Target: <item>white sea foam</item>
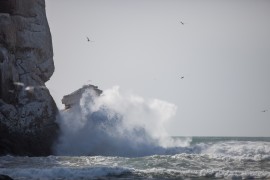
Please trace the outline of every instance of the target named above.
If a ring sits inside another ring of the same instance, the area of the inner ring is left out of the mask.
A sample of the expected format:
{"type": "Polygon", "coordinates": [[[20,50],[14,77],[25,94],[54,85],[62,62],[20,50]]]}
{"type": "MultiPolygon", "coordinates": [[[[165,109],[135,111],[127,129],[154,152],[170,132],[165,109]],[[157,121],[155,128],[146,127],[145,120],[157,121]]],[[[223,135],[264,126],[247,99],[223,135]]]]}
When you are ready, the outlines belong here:
{"type": "MultiPolygon", "coordinates": [[[[17,179],[25,180],[26,179],[46,179],[50,180],[55,179],[61,179],[65,180],[76,179],[111,179],[119,177],[126,179],[135,179],[139,178],[144,179],[169,179],[194,178],[227,179],[270,179],[270,159],[253,160],[251,157],[247,158],[245,156],[246,151],[243,149],[249,149],[247,152],[257,149],[251,142],[239,142],[239,147],[241,150],[236,152],[244,152],[239,154],[222,153],[210,151],[206,153],[205,149],[199,153],[196,149],[196,153],[192,153],[193,146],[184,148],[185,150],[190,149],[189,153],[183,153],[172,155],[157,155],[141,157],[132,157],[92,156],[60,156],[38,157],[18,157],[8,156],[0,157],[0,174],[5,174],[17,179]],[[251,143],[252,145],[248,147],[251,143]]],[[[268,146],[266,143],[264,150],[257,151],[257,155],[267,153],[268,146]]],[[[218,142],[211,144],[205,143],[210,149],[222,142],[218,142]]],[[[226,146],[231,146],[232,142],[223,142],[222,147],[229,148],[226,146]]]]}
{"type": "Polygon", "coordinates": [[[0,174],[6,174],[13,178],[23,180],[33,180],[40,179],[44,180],[61,179],[66,180],[83,179],[91,179],[100,178],[104,179],[106,178],[111,179],[109,178],[115,177],[113,178],[124,176],[128,179],[133,179],[137,177],[144,177],[144,179],[162,178],[171,179],[175,179],[183,177],[190,178],[200,178],[205,177],[209,178],[240,179],[270,179],[270,172],[262,171],[245,171],[214,169],[188,170],[179,170],[164,168],[158,168],[136,169],[131,168],[109,167],[102,167],[80,168],[69,168],[53,167],[51,168],[41,168],[43,169],[35,168],[29,168],[25,169],[21,168],[5,169],[6,168],[0,169],[0,174]]]}
{"type": "Polygon", "coordinates": [[[200,153],[208,154],[209,155],[213,158],[232,158],[240,160],[246,159],[244,160],[251,160],[258,161],[270,159],[270,142],[261,142],[241,141],[227,141],[223,142],[219,142],[212,144],[205,144],[207,143],[197,145],[201,147],[201,151],[200,153]]]}
{"type": "Polygon", "coordinates": [[[168,179],[176,179],[181,177],[192,178],[201,178],[205,177],[211,179],[217,179],[215,178],[222,179],[220,178],[227,179],[269,179],[270,177],[270,172],[260,171],[232,171],[217,169],[211,169],[191,170],[178,170],[163,168],[150,168],[152,169],[142,170],[136,170],[136,173],[140,175],[141,176],[151,178],[160,178],[160,177],[168,179]]]}

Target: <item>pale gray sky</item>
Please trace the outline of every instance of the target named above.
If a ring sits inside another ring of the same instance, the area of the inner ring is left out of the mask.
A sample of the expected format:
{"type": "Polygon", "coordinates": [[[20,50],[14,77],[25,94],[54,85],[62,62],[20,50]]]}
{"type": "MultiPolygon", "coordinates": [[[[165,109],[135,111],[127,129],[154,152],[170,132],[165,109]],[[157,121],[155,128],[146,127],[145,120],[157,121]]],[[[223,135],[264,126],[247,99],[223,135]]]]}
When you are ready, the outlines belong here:
{"type": "Polygon", "coordinates": [[[266,0],[46,0],[47,15],[52,35],[54,51],[55,73],[47,85],[60,109],[62,96],[72,92],[88,82],[96,85],[104,90],[118,84],[123,92],[131,92],[146,98],[157,98],[174,104],[178,107],[177,114],[166,127],[170,135],[229,136],[270,136],[270,20],[270,1],[266,0]],[[87,42],[86,36],[90,38],[93,42],[87,42]],[[183,26],[179,21],[185,22],[183,26]],[[265,108],[269,111],[262,112],[265,108]],[[179,79],[182,75],[185,79],[179,79]]]}

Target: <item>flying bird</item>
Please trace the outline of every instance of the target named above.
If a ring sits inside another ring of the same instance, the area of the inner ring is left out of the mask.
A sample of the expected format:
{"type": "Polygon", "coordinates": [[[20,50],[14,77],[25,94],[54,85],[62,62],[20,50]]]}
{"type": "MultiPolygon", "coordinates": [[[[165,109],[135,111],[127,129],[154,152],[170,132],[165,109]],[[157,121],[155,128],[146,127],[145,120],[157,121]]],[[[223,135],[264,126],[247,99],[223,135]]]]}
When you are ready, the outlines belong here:
{"type": "Polygon", "coordinates": [[[260,111],[263,112],[267,112],[269,110],[262,110],[264,111],[260,111]]]}
{"type": "Polygon", "coordinates": [[[90,41],[89,37],[86,37],[88,42],[95,42],[91,40],[90,41]]]}
{"type": "Polygon", "coordinates": [[[186,24],[182,21],[179,22],[183,25],[186,24]]]}
{"type": "Polygon", "coordinates": [[[181,76],[181,79],[185,78],[183,77],[185,76],[181,76]]]}

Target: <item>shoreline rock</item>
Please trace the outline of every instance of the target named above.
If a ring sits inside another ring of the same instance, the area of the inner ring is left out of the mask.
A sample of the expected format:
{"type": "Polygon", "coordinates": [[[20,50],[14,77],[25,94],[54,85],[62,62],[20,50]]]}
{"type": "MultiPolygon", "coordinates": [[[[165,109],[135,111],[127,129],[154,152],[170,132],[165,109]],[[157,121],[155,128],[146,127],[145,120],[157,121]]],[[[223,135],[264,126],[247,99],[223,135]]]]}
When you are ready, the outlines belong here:
{"type": "Polygon", "coordinates": [[[53,54],[52,41],[45,10],[45,0],[1,0],[0,3],[0,155],[10,154],[15,155],[40,156],[52,155],[52,147],[58,135],[58,126],[56,122],[58,111],[57,107],[45,84],[50,78],[54,71],[53,54]]]}

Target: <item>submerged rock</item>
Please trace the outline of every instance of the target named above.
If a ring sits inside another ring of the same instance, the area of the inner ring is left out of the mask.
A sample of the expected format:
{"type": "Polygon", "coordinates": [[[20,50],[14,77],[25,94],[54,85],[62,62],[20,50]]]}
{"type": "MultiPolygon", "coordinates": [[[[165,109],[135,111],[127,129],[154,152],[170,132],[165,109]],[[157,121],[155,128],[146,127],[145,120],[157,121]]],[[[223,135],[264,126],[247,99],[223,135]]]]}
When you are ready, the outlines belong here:
{"type": "Polygon", "coordinates": [[[57,135],[58,127],[56,120],[58,110],[54,101],[44,83],[49,80],[54,71],[52,41],[45,10],[45,0],[0,0],[0,154],[8,154],[36,156],[51,155],[51,148],[57,135]]]}

